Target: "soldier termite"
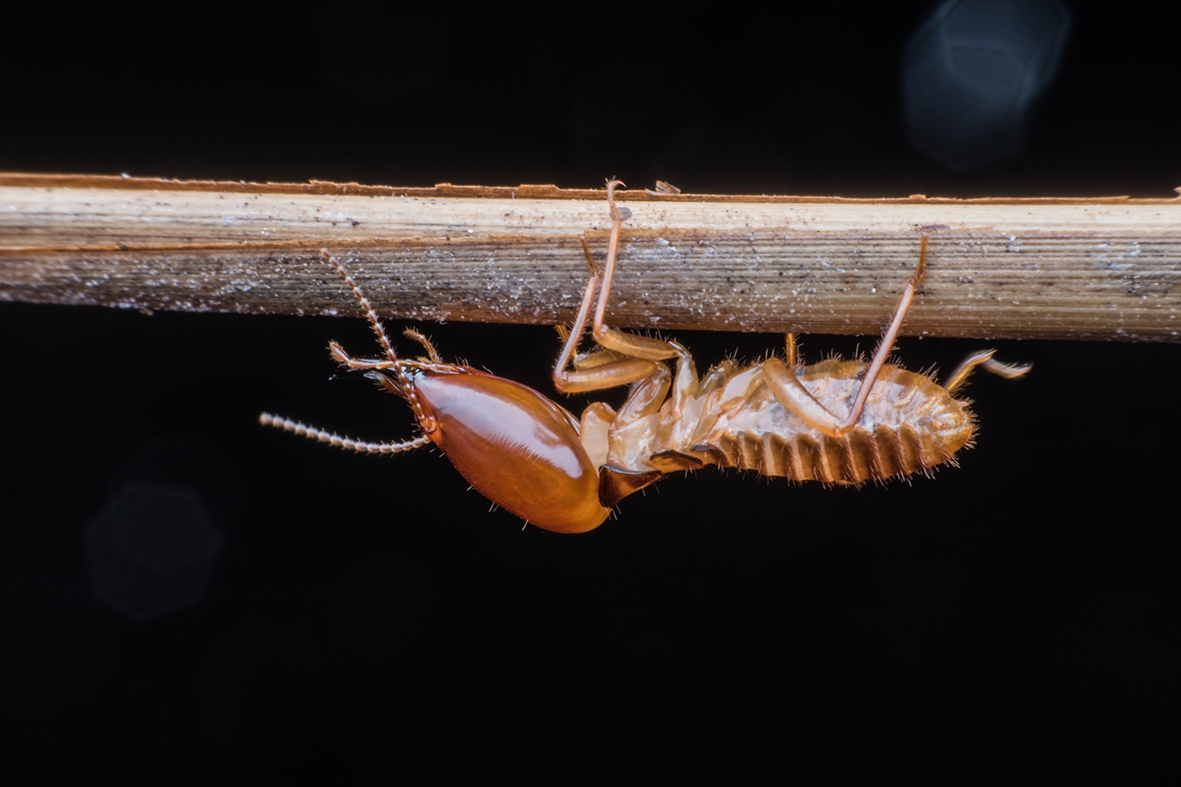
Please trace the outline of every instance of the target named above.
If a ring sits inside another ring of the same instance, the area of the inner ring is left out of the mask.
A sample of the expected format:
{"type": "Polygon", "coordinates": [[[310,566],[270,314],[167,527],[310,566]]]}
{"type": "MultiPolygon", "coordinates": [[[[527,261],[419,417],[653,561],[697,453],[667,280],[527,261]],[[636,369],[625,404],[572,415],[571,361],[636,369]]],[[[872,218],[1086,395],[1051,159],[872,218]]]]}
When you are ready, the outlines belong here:
{"type": "Polygon", "coordinates": [[[925,270],[930,228],[920,231],[919,261],[871,361],[830,359],[807,367],[797,360],[793,335],[788,335],[786,356],[746,365],[724,360],[699,379],[690,353],[679,343],[625,333],[607,326],[605,313],[616,267],[623,217],[613,198],[618,181],[606,186],[612,222],[605,264],[599,272],[582,237],[591,272],[578,313],[552,375],[557,389],[569,393],[632,386],[618,411],[601,401],[590,404],[579,419],[549,398],[521,384],[466,366],[444,363],[428,339],[413,330],[404,334],[424,346],[426,355],[411,360],[398,357],[369,301],[344,267],[326,249],[322,254],[351,287],[383,349],[384,359],[354,359],[333,341],[330,354],[344,367],[362,371],[386,390],[408,401],[421,434],[405,442],[371,443],[344,438],[280,417],[262,413],[260,422],[351,450],[372,453],[399,453],[435,443],[477,492],[529,523],[554,532],[577,533],[597,528],[620,500],[669,474],[714,465],[830,484],[853,484],[922,472],[953,458],[972,438],[974,426],[970,411],[953,395],[976,366],[1010,379],[1026,374],[1030,366],[1011,366],[992,360],[993,350],[971,354],[941,386],[928,377],[885,362],[925,270]],[[576,350],[589,321],[598,351],[579,355],[576,350]],[[664,361],[677,359],[673,374],[664,361]]]}

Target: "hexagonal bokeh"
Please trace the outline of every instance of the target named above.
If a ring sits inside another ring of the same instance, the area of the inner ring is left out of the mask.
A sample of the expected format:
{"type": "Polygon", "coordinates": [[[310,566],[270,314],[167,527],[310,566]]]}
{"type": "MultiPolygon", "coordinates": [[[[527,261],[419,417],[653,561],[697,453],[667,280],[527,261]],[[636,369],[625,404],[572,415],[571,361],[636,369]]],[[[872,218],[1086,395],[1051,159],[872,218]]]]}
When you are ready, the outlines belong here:
{"type": "Polygon", "coordinates": [[[1035,101],[1054,76],[1065,44],[1070,24],[1070,14],[1058,0],[946,0],[912,38],[905,55],[902,74],[906,119],[911,143],[935,161],[954,171],[974,168],[1014,154],[1021,148],[1028,117],[1035,101]]]}
{"type": "Polygon", "coordinates": [[[214,521],[197,495],[183,487],[155,484],[129,483],[121,488],[103,513],[87,526],[85,544],[92,592],[105,606],[136,620],[152,619],[198,602],[204,594],[222,544],[222,536],[214,521]]]}

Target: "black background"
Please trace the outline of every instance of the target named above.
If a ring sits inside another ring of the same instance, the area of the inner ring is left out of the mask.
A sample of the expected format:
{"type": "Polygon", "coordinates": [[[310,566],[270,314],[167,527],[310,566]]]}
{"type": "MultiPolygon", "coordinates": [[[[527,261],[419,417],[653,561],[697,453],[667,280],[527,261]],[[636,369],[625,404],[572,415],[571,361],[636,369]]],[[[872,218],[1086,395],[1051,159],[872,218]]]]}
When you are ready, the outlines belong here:
{"type": "MultiPolygon", "coordinates": [[[[571,783],[695,774],[714,779],[763,775],[852,784],[953,777],[978,783],[1062,774],[1163,775],[1181,768],[1181,576],[1176,497],[1178,353],[1170,346],[900,340],[898,355],[910,368],[949,367],[971,350],[997,344],[1004,360],[1036,364],[1029,378],[1012,383],[982,374],[969,387],[982,426],[977,447],[932,478],[845,491],[714,471],[666,479],[592,534],[569,538],[527,528],[468,488],[439,453],[383,458],[349,455],[256,425],[264,408],[369,440],[410,435],[406,406],[361,381],[329,381],[328,338],[364,355],[374,346],[361,321],[162,313],[2,304],[0,319],[6,409],[0,559],[0,745],[5,769],[178,780],[251,769],[450,778],[513,772],[571,783]],[[224,542],[199,604],[137,623],[91,597],[83,532],[127,482],[180,484],[202,495],[224,542]]],[[[32,4],[4,24],[3,167],[7,170],[267,181],[331,180],[393,185],[550,183],[595,188],[612,175],[641,187],[665,178],[687,191],[892,196],[1169,195],[1181,182],[1175,26],[1149,3],[1077,3],[1066,55],[1017,156],[965,174],[945,171],[907,146],[900,99],[901,52],[934,3],[782,4],[773,14],[749,4],[438,4],[426,7],[206,2],[135,6],[32,4]]],[[[546,327],[425,325],[442,350],[547,392],[557,340],[546,327]]],[[[678,334],[705,365],[736,349],[748,358],[780,345],[780,336],[678,334]]],[[[856,338],[810,336],[805,353],[856,352],[856,338]]]]}

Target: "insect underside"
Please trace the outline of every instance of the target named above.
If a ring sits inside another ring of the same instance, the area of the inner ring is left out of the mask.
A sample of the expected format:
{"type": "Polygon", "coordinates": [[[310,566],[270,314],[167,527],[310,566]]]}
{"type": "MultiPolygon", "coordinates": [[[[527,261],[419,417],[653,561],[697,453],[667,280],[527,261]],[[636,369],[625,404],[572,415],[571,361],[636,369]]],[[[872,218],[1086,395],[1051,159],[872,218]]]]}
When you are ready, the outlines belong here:
{"type": "MultiPolygon", "coordinates": [[[[919,472],[949,460],[972,439],[973,419],[966,407],[926,376],[888,365],[882,369],[855,427],[846,434],[833,437],[814,428],[776,399],[764,380],[761,362],[740,370],[728,363],[713,368],[702,382],[690,386],[682,397],[669,399],[660,411],[616,427],[609,435],[609,462],[633,470],[649,467],[663,473],[695,469],[707,464],[743,469],[799,481],[814,480],[832,484],[857,483],[919,472]]],[[[858,361],[832,360],[799,369],[798,377],[809,394],[829,411],[848,412],[869,364],[858,361]]]]}
{"type": "Polygon", "coordinates": [[[421,434],[399,444],[355,441],[265,413],[261,422],[362,453],[401,453],[434,442],[476,490],[526,521],[557,532],[583,532],[599,526],[619,500],[669,474],[714,465],[827,484],[853,484],[922,472],[954,458],[972,440],[974,421],[964,402],[953,395],[976,366],[1010,379],[1025,374],[1031,367],[1006,365],[992,359],[992,351],[977,352],[965,359],[942,386],[929,377],[885,362],[925,270],[929,231],[922,231],[919,262],[871,361],[832,359],[806,366],[797,362],[794,335],[787,335],[786,356],[743,366],[724,360],[699,379],[690,353],[677,342],[630,334],[607,326],[605,313],[616,267],[623,216],[614,202],[615,181],[606,187],[612,224],[603,270],[594,263],[583,235],[590,276],[574,326],[568,333],[553,374],[555,386],[566,394],[631,386],[619,410],[600,401],[590,404],[579,419],[535,390],[469,367],[445,363],[427,339],[413,330],[405,333],[425,347],[426,357],[399,359],[362,291],[342,265],[325,250],[324,255],[352,288],[384,350],[384,359],[356,359],[332,342],[331,353],[342,366],[361,371],[409,404],[421,434]],[[598,349],[583,355],[576,351],[588,325],[598,349]]]}

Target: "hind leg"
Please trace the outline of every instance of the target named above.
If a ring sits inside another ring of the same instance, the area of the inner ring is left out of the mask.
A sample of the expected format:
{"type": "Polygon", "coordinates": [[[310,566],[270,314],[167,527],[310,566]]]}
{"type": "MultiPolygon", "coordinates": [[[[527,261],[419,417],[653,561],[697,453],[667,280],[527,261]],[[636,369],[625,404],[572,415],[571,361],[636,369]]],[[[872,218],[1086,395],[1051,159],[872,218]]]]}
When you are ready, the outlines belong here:
{"type": "MultiPolygon", "coordinates": [[[[919,261],[915,271],[901,294],[892,318],[876,350],[849,412],[843,419],[829,410],[811,395],[791,370],[778,359],[769,359],[763,364],[764,378],[775,397],[786,407],[815,429],[829,436],[839,438],[851,431],[859,419],[874,383],[892,350],[894,342],[925,271],[930,229],[924,229],[921,240],[919,261]]],[[[794,336],[789,345],[794,351],[794,336]]]]}

